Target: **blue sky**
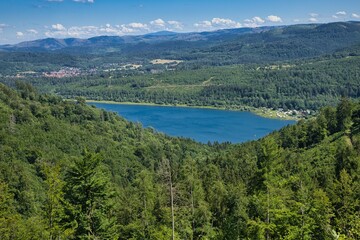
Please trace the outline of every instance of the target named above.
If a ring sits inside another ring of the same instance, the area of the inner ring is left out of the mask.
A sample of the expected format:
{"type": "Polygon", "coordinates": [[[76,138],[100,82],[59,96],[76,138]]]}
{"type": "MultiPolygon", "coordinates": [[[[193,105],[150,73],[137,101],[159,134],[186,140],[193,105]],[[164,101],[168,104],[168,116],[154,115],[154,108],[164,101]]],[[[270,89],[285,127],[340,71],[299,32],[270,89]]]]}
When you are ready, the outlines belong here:
{"type": "Polygon", "coordinates": [[[318,23],[338,21],[360,20],[360,0],[255,0],[249,1],[239,0],[126,0],[0,0],[0,44],[15,43],[23,41],[49,37],[62,38],[74,37],[85,38],[100,35],[133,35],[166,30],[179,32],[200,31],[210,31],[224,28],[253,27],[275,25],[286,25],[302,23],[318,23]]]}

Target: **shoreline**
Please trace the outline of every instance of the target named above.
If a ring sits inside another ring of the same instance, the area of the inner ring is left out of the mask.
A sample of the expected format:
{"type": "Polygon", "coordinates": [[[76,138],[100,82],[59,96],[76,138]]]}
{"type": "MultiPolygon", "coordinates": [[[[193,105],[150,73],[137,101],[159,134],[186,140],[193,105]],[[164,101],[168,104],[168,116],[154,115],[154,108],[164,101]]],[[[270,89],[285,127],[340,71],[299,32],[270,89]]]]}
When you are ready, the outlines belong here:
{"type": "Polygon", "coordinates": [[[203,106],[191,106],[183,104],[159,104],[143,102],[136,103],[134,102],[118,102],[114,101],[98,100],[86,100],[86,103],[103,103],[108,104],[129,105],[148,106],[169,107],[177,107],[190,108],[207,109],[220,110],[237,111],[250,112],[257,115],[265,118],[281,120],[291,120],[298,121],[302,118],[287,116],[289,115],[285,115],[281,117],[278,116],[278,112],[274,110],[249,107],[244,107],[244,109],[240,109],[223,107],[203,106]]]}

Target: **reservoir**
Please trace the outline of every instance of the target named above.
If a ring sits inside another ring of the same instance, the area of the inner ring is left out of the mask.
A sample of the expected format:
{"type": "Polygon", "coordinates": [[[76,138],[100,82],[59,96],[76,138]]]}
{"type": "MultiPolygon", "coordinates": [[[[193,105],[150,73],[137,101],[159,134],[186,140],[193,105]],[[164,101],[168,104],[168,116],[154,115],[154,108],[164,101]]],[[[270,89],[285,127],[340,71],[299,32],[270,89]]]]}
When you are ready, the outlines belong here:
{"type": "Polygon", "coordinates": [[[116,112],[121,116],[130,121],[140,123],[145,127],[153,127],[157,132],[162,132],[170,136],[174,136],[190,138],[203,143],[214,142],[226,142],[239,143],[251,140],[256,140],[266,135],[287,125],[296,123],[295,121],[287,120],[282,120],[265,118],[249,112],[239,111],[222,110],[182,107],[154,106],[143,105],[121,104],[97,103],[90,102],[90,104],[108,111],[116,112]]]}

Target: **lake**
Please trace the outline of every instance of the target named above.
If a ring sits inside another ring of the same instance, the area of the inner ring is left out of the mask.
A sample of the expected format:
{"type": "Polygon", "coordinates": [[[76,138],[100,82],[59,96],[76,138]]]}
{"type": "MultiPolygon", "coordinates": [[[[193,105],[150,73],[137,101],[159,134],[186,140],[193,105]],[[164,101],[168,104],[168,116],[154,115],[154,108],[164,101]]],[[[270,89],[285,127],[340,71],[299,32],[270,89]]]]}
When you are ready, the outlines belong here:
{"type": "Polygon", "coordinates": [[[145,127],[151,127],[158,131],[171,136],[179,136],[193,139],[200,142],[205,143],[217,141],[220,142],[227,142],[238,143],[258,139],[289,124],[294,124],[296,121],[264,118],[250,112],[223,110],[206,109],[200,108],[179,107],[157,106],[122,104],[96,103],[91,102],[90,104],[106,110],[116,112],[121,116],[130,121],[141,123],[145,127]]]}

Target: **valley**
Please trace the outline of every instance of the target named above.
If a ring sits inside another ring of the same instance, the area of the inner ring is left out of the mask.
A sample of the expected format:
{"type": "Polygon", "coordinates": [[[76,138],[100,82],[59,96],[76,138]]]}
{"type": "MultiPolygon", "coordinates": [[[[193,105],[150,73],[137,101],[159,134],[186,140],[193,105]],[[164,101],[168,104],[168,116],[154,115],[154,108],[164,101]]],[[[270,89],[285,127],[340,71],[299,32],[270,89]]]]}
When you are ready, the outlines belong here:
{"type": "Polygon", "coordinates": [[[193,33],[202,37],[193,42],[193,38],[184,38],[184,34],[176,34],[136,37],[130,42],[124,42],[122,37],[105,37],[89,40],[82,46],[69,44],[49,48],[56,39],[47,39],[11,46],[5,46],[0,54],[0,66],[1,82],[14,86],[17,80],[25,80],[33,85],[42,93],[54,93],[70,100],[81,95],[89,100],[195,106],[225,109],[253,110],[267,115],[304,118],[311,112],[318,111],[322,106],[336,105],[343,95],[356,100],[360,96],[359,77],[360,55],[359,46],[359,22],[299,25],[243,31],[233,30],[221,30],[210,33],[193,33]],[[109,47],[113,48],[114,44],[120,48],[116,51],[106,52],[109,47]],[[94,54],[91,49],[98,49],[94,54]]]}
{"type": "MultiPolygon", "coordinates": [[[[256,16],[237,22],[230,19],[214,18],[191,24],[192,28],[205,27],[204,31],[170,32],[170,26],[178,30],[189,26],[178,21],[157,19],[144,23],[112,24],[102,22],[100,26],[65,27],[62,23],[38,22],[45,10],[56,17],[75,21],[69,9],[85,19],[127,17],[135,12],[155,12],[164,5],[173,16],[184,7],[173,0],[176,12],[167,3],[135,6],[125,1],[42,1],[40,5],[17,4],[19,10],[33,13],[31,21],[21,21],[21,27],[36,22],[37,26],[44,26],[41,33],[32,28],[20,30],[20,25],[0,23],[0,41],[4,41],[3,35],[16,40],[40,35],[48,38],[18,42],[0,46],[0,239],[94,239],[206,240],[247,239],[263,240],[278,239],[302,239],[335,240],[360,239],[360,21],[339,21],[341,17],[360,18],[358,14],[339,11],[324,23],[319,23],[322,15],[310,11],[308,20],[291,21],[269,14],[266,19],[256,16]],[[105,33],[115,36],[99,36],[105,33]],[[102,11],[96,12],[95,5],[102,11]]],[[[0,16],[13,11],[0,2],[0,16]]],[[[227,7],[217,3],[216,12],[227,7]]],[[[209,10],[215,2],[205,2],[209,10]]],[[[236,14],[244,9],[237,5],[236,14]]]]}

